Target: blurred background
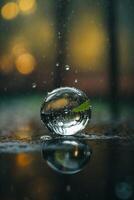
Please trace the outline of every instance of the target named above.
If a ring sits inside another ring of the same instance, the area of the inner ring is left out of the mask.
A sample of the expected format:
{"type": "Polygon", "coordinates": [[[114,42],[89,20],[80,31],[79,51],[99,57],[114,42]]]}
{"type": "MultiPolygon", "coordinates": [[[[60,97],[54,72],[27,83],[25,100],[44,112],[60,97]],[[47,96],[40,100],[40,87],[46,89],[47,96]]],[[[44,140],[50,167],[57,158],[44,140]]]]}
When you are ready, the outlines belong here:
{"type": "Polygon", "coordinates": [[[133,86],[133,61],[134,43],[133,39],[134,29],[134,2],[126,0],[111,1],[101,0],[86,0],[80,1],[74,0],[72,1],[68,0],[64,1],[60,0],[55,1],[51,0],[23,0],[9,1],[1,0],[0,3],[0,108],[1,114],[0,119],[1,123],[0,128],[13,126],[15,120],[26,121],[31,117],[37,121],[39,120],[39,111],[42,100],[46,92],[61,86],[70,86],[78,88],[86,92],[92,100],[93,109],[92,122],[107,121],[112,119],[131,120],[133,113],[133,101],[134,97],[133,86]]]}
{"type": "MultiPolygon", "coordinates": [[[[90,97],[92,104],[92,119],[87,129],[88,133],[105,134],[133,135],[133,131],[127,127],[133,128],[134,98],[134,79],[133,75],[134,69],[134,58],[133,54],[134,50],[134,1],[130,0],[1,0],[0,3],[0,134],[1,138],[15,139],[31,141],[35,135],[39,133],[44,134],[44,128],[40,120],[40,107],[46,92],[61,86],[68,86],[75,87],[84,91],[90,97]],[[112,123],[121,122],[121,124],[116,130],[108,131],[114,127],[112,123]]],[[[91,143],[93,147],[94,155],[91,165],[79,175],[70,178],[55,174],[43,162],[39,152],[30,153],[20,152],[19,154],[10,152],[0,154],[0,174],[1,178],[0,187],[0,199],[7,200],[21,199],[25,200],[36,199],[49,199],[53,200],[66,199],[118,199],[134,199],[133,193],[134,185],[134,176],[133,147],[126,148],[122,147],[123,143],[119,141],[113,145],[111,142],[103,142],[102,146],[98,146],[95,142],[91,143]]],[[[4,150],[0,147],[1,152],[6,150],[6,146],[4,150]]]]}

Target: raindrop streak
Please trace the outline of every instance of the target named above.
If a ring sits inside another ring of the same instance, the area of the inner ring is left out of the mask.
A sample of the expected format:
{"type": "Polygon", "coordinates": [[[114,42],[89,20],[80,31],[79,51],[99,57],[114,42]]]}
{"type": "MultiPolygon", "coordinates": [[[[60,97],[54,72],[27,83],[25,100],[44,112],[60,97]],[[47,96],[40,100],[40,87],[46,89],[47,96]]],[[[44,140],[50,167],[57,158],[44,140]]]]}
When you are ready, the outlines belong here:
{"type": "Polygon", "coordinates": [[[52,92],[48,93],[44,100],[44,101],[41,108],[41,119],[47,127],[53,134],[68,135],[72,135],[84,129],[88,122],[91,117],[91,105],[89,100],[85,94],[85,93],[77,89],[68,87],[64,87],[53,90],[52,92]]]}

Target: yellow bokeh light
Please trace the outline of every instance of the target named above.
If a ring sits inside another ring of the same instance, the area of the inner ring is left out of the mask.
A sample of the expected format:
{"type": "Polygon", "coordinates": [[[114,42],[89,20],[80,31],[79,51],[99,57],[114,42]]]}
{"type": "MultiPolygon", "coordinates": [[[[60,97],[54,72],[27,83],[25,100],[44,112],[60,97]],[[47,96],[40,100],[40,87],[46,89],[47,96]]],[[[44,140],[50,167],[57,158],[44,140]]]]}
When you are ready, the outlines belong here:
{"type": "Polygon", "coordinates": [[[23,54],[28,52],[29,50],[28,43],[26,39],[24,38],[26,37],[16,36],[18,37],[14,36],[16,37],[12,38],[9,44],[10,51],[12,56],[16,59],[17,57],[23,54]]]}
{"type": "Polygon", "coordinates": [[[17,164],[21,167],[25,167],[29,165],[30,165],[33,160],[32,156],[25,153],[21,153],[17,155],[16,160],[17,164]]]}
{"type": "Polygon", "coordinates": [[[23,34],[25,34],[27,36],[28,42],[26,42],[30,44],[31,48],[36,49],[37,49],[43,53],[46,53],[52,55],[52,53],[54,50],[54,28],[55,27],[51,26],[51,21],[46,19],[41,19],[43,18],[39,17],[38,18],[34,20],[34,27],[32,23],[27,26],[24,30],[23,34]],[[39,31],[34,31],[37,30],[39,31]]]}
{"type": "Polygon", "coordinates": [[[28,14],[34,11],[36,7],[36,1],[34,0],[19,0],[18,3],[20,9],[23,13],[28,14]]]}
{"type": "MultiPolygon", "coordinates": [[[[83,70],[89,68],[90,65],[94,71],[100,67],[100,62],[102,66],[102,64],[104,56],[104,54],[106,46],[106,36],[105,32],[104,27],[97,26],[96,23],[89,23],[89,18],[87,15],[83,14],[83,15],[79,20],[78,19],[79,23],[76,23],[73,27],[73,29],[70,35],[69,42],[70,57],[71,59],[74,63],[74,65],[80,66],[83,70]]],[[[95,18],[93,15],[92,18],[94,17],[95,18]]]]}
{"type": "Polygon", "coordinates": [[[22,54],[27,52],[27,51],[24,45],[20,43],[15,44],[12,48],[12,53],[14,56],[18,56],[22,54]]]}
{"type": "Polygon", "coordinates": [[[1,12],[2,17],[7,20],[11,20],[15,18],[18,14],[19,13],[19,9],[18,5],[14,2],[10,2],[6,4],[2,7],[1,12]]]}
{"type": "Polygon", "coordinates": [[[16,65],[17,70],[22,74],[26,75],[31,73],[34,69],[36,64],[36,61],[34,57],[29,53],[25,53],[21,55],[17,58],[15,63],[16,65]]]}

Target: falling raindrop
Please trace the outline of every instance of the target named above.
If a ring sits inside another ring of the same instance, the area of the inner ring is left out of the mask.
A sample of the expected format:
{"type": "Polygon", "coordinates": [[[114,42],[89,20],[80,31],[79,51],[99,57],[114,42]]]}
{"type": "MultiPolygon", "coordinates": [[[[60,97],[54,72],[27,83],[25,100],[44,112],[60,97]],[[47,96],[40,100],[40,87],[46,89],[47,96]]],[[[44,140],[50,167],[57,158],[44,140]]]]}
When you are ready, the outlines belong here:
{"type": "Polygon", "coordinates": [[[84,129],[88,122],[91,117],[91,105],[89,100],[85,94],[85,93],[77,89],[68,87],[63,87],[54,90],[46,95],[46,96],[42,105],[41,110],[41,118],[44,123],[51,132],[55,134],[66,135],[72,135],[84,129]]]}
{"type": "Polygon", "coordinates": [[[78,83],[78,80],[76,79],[73,81],[76,83],[78,83]]]}
{"type": "Polygon", "coordinates": [[[61,32],[58,32],[58,38],[61,39],[61,32]]]}
{"type": "Polygon", "coordinates": [[[59,67],[59,63],[56,63],[56,67],[59,67]]]}
{"type": "Polygon", "coordinates": [[[70,66],[69,65],[65,65],[65,70],[68,71],[70,70],[70,66]]]}
{"type": "Polygon", "coordinates": [[[66,186],[66,191],[69,192],[71,191],[71,186],[69,185],[66,186]]]}
{"type": "Polygon", "coordinates": [[[32,88],[36,88],[37,86],[36,82],[35,84],[34,82],[32,85],[32,88]]]}

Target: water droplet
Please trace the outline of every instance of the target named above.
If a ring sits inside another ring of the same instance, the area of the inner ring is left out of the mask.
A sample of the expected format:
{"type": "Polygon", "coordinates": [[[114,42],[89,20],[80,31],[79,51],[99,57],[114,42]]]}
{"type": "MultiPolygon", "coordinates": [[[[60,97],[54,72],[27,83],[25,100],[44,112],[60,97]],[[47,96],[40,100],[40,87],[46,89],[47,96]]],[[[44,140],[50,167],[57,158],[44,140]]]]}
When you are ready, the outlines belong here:
{"type": "Polygon", "coordinates": [[[61,32],[58,32],[58,39],[61,39],[61,32]]]}
{"type": "Polygon", "coordinates": [[[66,71],[70,70],[70,66],[69,65],[65,65],[65,69],[66,71]]]}
{"type": "Polygon", "coordinates": [[[56,63],[56,67],[59,67],[59,63],[56,63]]]}
{"type": "Polygon", "coordinates": [[[78,80],[76,79],[73,81],[76,83],[78,83],[78,80]]]}
{"type": "Polygon", "coordinates": [[[37,86],[36,82],[35,84],[34,82],[32,85],[32,88],[36,88],[37,86]]]}
{"type": "MultiPolygon", "coordinates": [[[[89,161],[92,154],[92,151],[90,147],[85,141],[85,140],[73,138],[69,140],[69,138],[67,139],[63,137],[62,139],[53,139],[47,140],[43,143],[42,148],[42,153],[44,158],[49,166],[54,170],[60,173],[65,174],[73,174],[77,173],[82,170],[89,161]]],[[[68,193],[71,189],[71,186],[68,185],[66,189],[67,189],[68,193]]]]}
{"type": "Polygon", "coordinates": [[[41,108],[41,118],[44,123],[51,132],[56,134],[65,135],[72,135],[84,129],[88,122],[91,117],[91,107],[90,102],[86,95],[81,91],[77,89],[68,87],[63,87],[54,90],[51,92],[47,94],[41,108]]]}
{"type": "Polygon", "coordinates": [[[66,191],[69,192],[71,191],[71,186],[69,185],[66,186],[66,191]]]}

